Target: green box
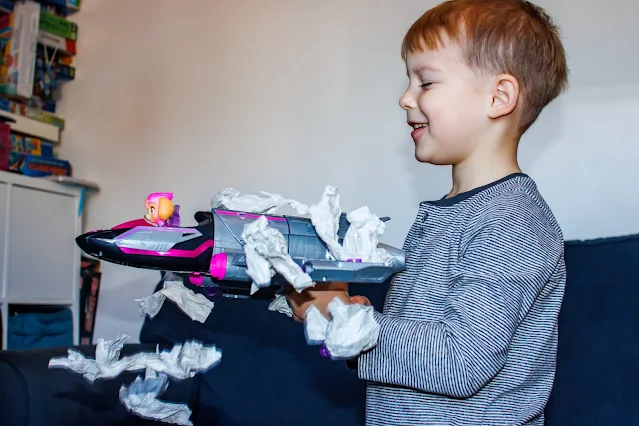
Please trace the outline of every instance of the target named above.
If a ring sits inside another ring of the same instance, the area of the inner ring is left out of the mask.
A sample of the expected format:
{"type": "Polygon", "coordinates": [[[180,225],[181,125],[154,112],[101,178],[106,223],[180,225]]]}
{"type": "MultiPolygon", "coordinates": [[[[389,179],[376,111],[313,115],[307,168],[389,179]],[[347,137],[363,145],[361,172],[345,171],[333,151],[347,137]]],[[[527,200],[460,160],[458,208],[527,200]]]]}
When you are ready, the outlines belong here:
{"type": "Polygon", "coordinates": [[[73,22],[41,9],[40,13],[39,24],[39,29],[41,30],[57,36],[75,41],[77,41],[78,32],[78,28],[77,24],[73,22]]]}

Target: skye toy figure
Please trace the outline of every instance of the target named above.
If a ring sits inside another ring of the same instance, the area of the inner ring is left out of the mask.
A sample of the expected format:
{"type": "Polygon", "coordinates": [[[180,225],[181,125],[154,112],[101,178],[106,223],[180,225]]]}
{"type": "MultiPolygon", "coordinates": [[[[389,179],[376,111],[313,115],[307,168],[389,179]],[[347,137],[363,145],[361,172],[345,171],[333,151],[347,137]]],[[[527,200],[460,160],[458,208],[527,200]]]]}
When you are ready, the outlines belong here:
{"type": "MultiPolygon", "coordinates": [[[[155,269],[190,274],[192,283],[201,285],[204,275],[216,280],[228,281],[222,287],[237,290],[239,282],[244,282],[248,291],[252,280],[247,273],[247,262],[242,235],[243,229],[263,215],[218,208],[197,212],[194,217],[198,225],[191,227],[179,227],[178,206],[173,206],[173,193],[153,193],[148,196],[145,204],[147,211],[144,218],[124,223],[107,230],[89,232],[76,238],[77,245],[86,253],[109,262],[138,268],[155,269]]],[[[324,242],[318,235],[309,217],[276,215],[265,215],[270,227],[277,229],[286,240],[288,255],[316,282],[341,281],[355,283],[382,283],[395,273],[405,270],[405,251],[383,244],[379,244],[390,256],[390,263],[363,262],[360,258],[346,261],[334,260],[324,242]]],[[[338,237],[341,243],[350,225],[344,213],[339,220],[338,237]]],[[[277,274],[272,279],[272,284],[282,284],[286,282],[277,274]]]]}
{"type": "Polygon", "coordinates": [[[146,221],[155,226],[180,226],[179,209],[179,205],[174,205],[172,201],[173,197],[173,193],[163,192],[158,192],[156,193],[151,193],[147,198],[145,202],[145,208],[148,210],[144,217],[146,221]]]}

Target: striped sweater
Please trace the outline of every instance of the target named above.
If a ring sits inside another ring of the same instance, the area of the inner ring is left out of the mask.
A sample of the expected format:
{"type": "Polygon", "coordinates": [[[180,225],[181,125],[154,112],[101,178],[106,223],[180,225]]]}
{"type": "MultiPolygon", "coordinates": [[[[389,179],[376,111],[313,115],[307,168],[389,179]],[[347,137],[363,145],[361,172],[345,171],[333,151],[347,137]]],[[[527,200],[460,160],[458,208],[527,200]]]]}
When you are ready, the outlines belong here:
{"type": "Polygon", "coordinates": [[[367,381],[366,425],[452,426],[543,425],[543,412],[554,381],[558,333],[557,323],[566,281],[562,232],[530,176],[518,173],[472,191],[449,198],[420,204],[417,217],[405,241],[407,270],[396,276],[388,292],[383,312],[376,312],[375,317],[381,327],[378,345],[358,358],[358,376],[367,381]]]}

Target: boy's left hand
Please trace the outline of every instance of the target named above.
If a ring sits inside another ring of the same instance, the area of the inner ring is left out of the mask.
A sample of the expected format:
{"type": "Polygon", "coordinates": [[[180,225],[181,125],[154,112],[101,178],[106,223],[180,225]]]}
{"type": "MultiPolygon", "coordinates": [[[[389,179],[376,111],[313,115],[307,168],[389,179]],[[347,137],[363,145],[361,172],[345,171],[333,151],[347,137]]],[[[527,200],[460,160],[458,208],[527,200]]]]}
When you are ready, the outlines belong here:
{"type": "Polygon", "coordinates": [[[350,297],[348,293],[348,283],[334,282],[332,283],[317,283],[314,287],[307,289],[300,293],[294,290],[288,293],[286,296],[290,306],[293,311],[293,318],[298,322],[304,322],[307,310],[312,304],[327,318],[329,318],[328,305],[336,296],[346,304],[359,304],[371,306],[369,299],[363,296],[354,296],[350,297]]]}
{"type": "Polygon", "coordinates": [[[350,301],[354,304],[361,304],[367,306],[373,306],[368,298],[364,296],[356,295],[357,296],[352,296],[350,297],[350,301]]]}
{"type": "Polygon", "coordinates": [[[344,303],[351,304],[348,293],[348,284],[340,282],[332,282],[330,283],[318,283],[313,287],[307,289],[299,293],[295,290],[290,291],[286,296],[290,306],[293,311],[293,318],[298,322],[304,322],[307,309],[313,304],[324,316],[328,318],[328,304],[336,297],[340,298],[344,303]]]}

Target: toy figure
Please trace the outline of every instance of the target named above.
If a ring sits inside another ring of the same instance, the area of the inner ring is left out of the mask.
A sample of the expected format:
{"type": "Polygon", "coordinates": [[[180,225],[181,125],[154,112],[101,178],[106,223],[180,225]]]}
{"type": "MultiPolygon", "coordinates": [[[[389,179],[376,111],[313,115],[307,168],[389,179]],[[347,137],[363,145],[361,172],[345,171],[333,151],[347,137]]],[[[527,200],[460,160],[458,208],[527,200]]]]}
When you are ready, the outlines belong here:
{"type": "Polygon", "coordinates": [[[173,197],[172,193],[157,192],[157,193],[150,193],[145,202],[145,207],[147,208],[147,212],[144,217],[147,222],[155,226],[180,226],[179,205],[174,205],[172,201],[173,197]]]}

